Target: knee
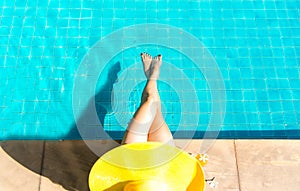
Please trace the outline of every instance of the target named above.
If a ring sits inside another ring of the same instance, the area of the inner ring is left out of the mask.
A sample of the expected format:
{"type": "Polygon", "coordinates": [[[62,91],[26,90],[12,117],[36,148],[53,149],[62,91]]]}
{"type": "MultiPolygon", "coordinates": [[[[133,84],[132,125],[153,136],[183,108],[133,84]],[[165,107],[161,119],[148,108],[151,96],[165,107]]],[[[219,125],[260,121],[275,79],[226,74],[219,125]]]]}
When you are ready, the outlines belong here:
{"type": "Polygon", "coordinates": [[[155,95],[153,94],[147,94],[145,98],[145,101],[150,104],[154,103],[156,100],[155,95]]]}
{"type": "Polygon", "coordinates": [[[146,102],[154,103],[152,102],[159,102],[160,99],[159,96],[158,92],[149,91],[149,93],[147,90],[145,93],[144,91],[143,98],[146,102]]]}

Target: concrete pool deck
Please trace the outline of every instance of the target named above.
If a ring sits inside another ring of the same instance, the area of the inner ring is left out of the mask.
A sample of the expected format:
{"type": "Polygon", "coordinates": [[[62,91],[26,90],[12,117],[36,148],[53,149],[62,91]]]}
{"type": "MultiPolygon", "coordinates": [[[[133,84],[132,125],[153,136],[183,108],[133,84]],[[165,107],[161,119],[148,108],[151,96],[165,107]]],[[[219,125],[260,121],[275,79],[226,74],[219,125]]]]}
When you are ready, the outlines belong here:
{"type": "MultiPolygon", "coordinates": [[[[235,191],[283,191],[300,191],[300,140],[217,140],[208,151],[209,159],[208,163],[204,168],[206,178],[216,177],[216,181],[219,183],[216,188],[211,188],[208,184],[206,190],[235,191]]],[[[83,141],[2,141],[0,149],[0,186],[1,190],[10,191],[55,191],[74,190],[84,191],[88,190],[87,179],[90,168],[98,158],[86,145],[83,141]]],[[[117,145],[115,141],[96,141],[100,153],[104,153],[117,145]]],[[[185,150],[192,152],[198,149],[201,140],[192,140],[185,150]]],[[[176,140],[176,144],[180,145],[183,140],[176,140]]]]}

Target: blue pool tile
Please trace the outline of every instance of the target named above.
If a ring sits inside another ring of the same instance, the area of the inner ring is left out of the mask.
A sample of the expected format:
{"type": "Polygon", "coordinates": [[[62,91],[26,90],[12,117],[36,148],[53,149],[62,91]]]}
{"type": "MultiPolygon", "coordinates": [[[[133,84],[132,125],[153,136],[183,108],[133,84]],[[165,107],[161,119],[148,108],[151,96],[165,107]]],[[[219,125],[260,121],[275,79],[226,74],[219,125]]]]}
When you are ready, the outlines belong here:
{"type": "Polygon", "coordinates": [[[230,79],[236,80],[241,79],[240,70],[238,69],[233,69],[229,70],[229,73],[230,79]]]}
{"type": "MultiPolygon", "coordinates": [[[[40,113],[46,113],[48,112],[49,104],[48,102],[36,102],[34,106],[34,110],[37,112],[38,111],[40,113]]],[[[48,116],[44,116],[44,120],[46,123],[46,117],[48,116]]]]}
{"type": "Polygon", "coordinates": [[[246,115],[247,121],[248,123],[253,124],[258,124],[259,122],[259,114],[257,113],[252,113],[248,112],[246,115]]]}
{"type": "Polygon", "coordinates": [[[238,90],[236,91],[237,90],[233,91],[228,91],[227,94],[228,99],[232,100],[239,101],[243,99],[243,92],[238,90]]]}
{"type": "Polygon", "coordinates": [[[298,100],[300,100],[300,90],[294,90],[292,91],[293,95],[293,99],[298,100]]]}
{"type": "MultiPolygon", "coordinates": [[[[278,89],[279,86],[277,81],[276,79],[267,79],[266,82],[267,88],[270,89],[278,89]]],[[[272,72],[271,70],[270,73],[269,71],[267,75],[268,77],[269,78],[275,78],[276,74],[277,73],[273,73],[273,76],[272,74],[271,76],[272,72]]]]}
{"type": "Polygon", "coordinates": [[[300,2],[291,1],[287,1],[286,3],[285,1],[286,8],[291,9],[297,9],[298,7],[298,3],[300,2]]]}
{"type": "Polygon", "coordinates": [[[242,86],[242,82],[239,80],[234,80],[233,82],[233,79],[230,83],[230,86],[228,86],[232,89],[240,89],[238,88],[242,86]]]}
{"type": "Polygon", "coordinates": [[[209,103],[201,103],[199,109],[200,111],[205,113],[208,112],[208,113],[211,112],[211,108],[212,106],[211,105],[213,104],[209,103]]]}
{"type": "Polygon", "coordinates": [[[233,106],[233,111],[236,112],[240,112],[238,113],[245,112],[245,108],[244,104],[239,104],[236,102],[233,106]]]}
{"type": "MultiPolygon", "coordinates": [[[[17,7],[25,7],[26,6],[26,2],[21,0],[15,0],[14,2],[14,6],[17,7]]],[[[7,2],[7,1],[6,0],[6,2],[7,2]]],[[[6,3],[6,5],[7,5],[7,4],[6,3]]]]}
{"type": "Polygon", "coordinates": [[[293,92],[289,90],[281,90],[280,93],[281,100],[285,100],[283,101],[288,100],[292,100],[293,98],[293,92]]]}
{"type": "MultiPolygon", "coordinates": [[[[157,2],[129,1],[55,1],[2,1],[3,7],[0,11],[2,16],[0,20],[1,26],[0,58],[6,60],[0,64],[5,70],[6,75],[0,79],[1,93],[6,98],[5,105],[11,104],[14,111],[24,111],[23,117],[36,108],[36,112],[42,112],[46,110],[56,116],[39,115],[29,116],[24,118],[20,115],[5,113],[5,116],[9,116],[16,121],[7,123],[13,128],[17,135],[28,135],[57,138],[68,132],[68,128],[58,129],[74,122],[73,116],[57,117],[58,113],[63,112],[62,105],[71,112],[71,98],[74,76],[83,57],[92,46],[103,37],[125,26],[146,23],[159,23],[176,26],[191,33],[205,45],[211,53],[222,73],[226,90],[227,116],[225,120],[227,132],[222,135],[241,137],[290,137],[286,129],[293,131],[299,126],[299,117],[298,113],[300,96],[299,91],[299,61],[297,57],[300,53],[298,36],[299,32],[298,9],[298,1],[191,1],[187,2],[179,1],[170,2],[166,1],[159,2],[159,12],[157,2]],[[25,106],[9,101],[25,101],[25,106]],[[52,129],[50,133],[45,134],[46,129],[52,129]],[[36,104],[44,100],[46,104],[36,104]],[[33,117],[35,120],[31,121],[27,117],[33,117]],[[48,120],[53,122],[44,124],[48,120]],[[29,86],[31,90],[25,90],[29,86]],[[46,103],[50,103],[48,109],[46,103]],[[25,123],[19,123],[23,119],[25,123]]],[[[212,109],[212,97],[205,76],[195,80],[198,75],[187,71],[187,77],[191,78],[200,102],[201,117],[206,124],[212,109]]],[[[176,116],[168,117],[168,122],[173,123],[169,126],[176,130],[177,121],[171,119],[180,119],[180,108],[173,104],[168,104],[167,108],[170,113],[176,113],[176,116]]],[[[106,124],[108,129],[120,130],[117,121],[106,117],[106,124]]],[[[168,54],[168,47],[163,47],[165,58],[173,57],[169,60],[181,60],[181,56],[174,54],[168,54]]],[[[172,63],[185,70],[189,70],[189,65],[184,60],[172,63]]],[[[166,88],[166,93],[161,93],[162,100],[166,101],[170,90],[166,88]]],[[[206,128],[204,124],[197,127],[200,131],[206,128]]],[[[75,132],[68,138],[76,137],[75,132]]],[[[135,95],[131,101],[134,106],[135,95]]],[[[5,135],[10,134],[6,132],[0,136],[5,135]]]]}
{"type": "Polygon", "coordinates": [[[5,8],[3,8],[2,11],[2,15],[5,16],[9,16],[13,15],[14,9],[7,7],[5,8]]]}
{"type": "MultiPolygon", "coordinates": [[[[5,27],[6,28],[10,28],[11,24],[12,26],[13,20],[11,17],[2,17],[1,20],[1,25],[2,27],[1,28],[5,27]]],[[[2,31],[1,34],[3,34],[2,31]]]]}
{"type": "Polygon", "coordinates": [[[259,48],[258,48],[254,47],[256,48],[251,48],[250,50],[250,54],[252,58],[260,58],[261,53],[261,49],[259,48]]]}
{"type": "Polygon", "coordinates": [[[280,66],[284,64],[285,62],[283,58],[275,58],[273,60],[274,62],[274,66],[280,66]]]}
{"type": "Polygon", "coordinates": [[[245,124],[246,122],[246,118],[244,114],[245,113],[235,113],[234,116],[234,120],[236,124],[245,124]]]}
{"type": "Polygon", "coordinates": [[[268,93],[268,99],[271,101],[276,101],[280,100],[280,94],[279,90],[273,89],[269,89],[267,93],[268,93]]]}
{"type": "Polygon", "coordinates": [[[295,111],[295,109],[294,105],[292,101],[284,101],[286,102],[282,102],[282,107],[284,111],[295,111]]]}
{"type": "Polygon", "coordinates": [[[253,76],[254,78],[259,79],[264,79],[265,77],[265,70],[260,68],[253,68],[252,70],[253,76]]]}
{"type": "Polygon", "coordinates": [[[284,63],[287,67],[300,65],[299,59],[291,58],[285,58],[284,61],[284,63]]]}
{"type": "Polygon", "coordinates": [[[284,1],[275,1],[275,2],[276,9],[283,8],[281,9],[286,8],[285,3],[284,1]]]}
{"type": "MultiPolygon", "coordinates": [[[[284,79],[278,79],[277,81],[280,89],[289,89],[290,88],[289,81],[290,80],[284,79]]],[[[280,71],[285,71],[283,70],[282,70],[280,71]]],[[[278,71],[277,72],[278,74],[278,71]]]]}
{"type": "Polygon", "coordinates": [[[255,96],[255,92],[252,90],[244,90],[243,93],[243,100],[250,101],[251,100],[255,100],[256,99],[255,96]]]}
{"type": "Polygon", "coordinates": [[[199,119],[199,123],[202,124],[209,124],[209,119],[208,115],[201,114],[203,115],[200,115],[199,119]]]}
{"type": "MultiPolygon", "coordinates": [[[[296,116],[298,124],[300,124],[300,112],[298,112],[299,110],[296,111],[296,116]]],[[[299,108],[299,107],[298,106],[298,108],[299,108]]]]}
{"type": "Polygon", "coordinates": [[[260,123],[265,125],[266,124],[271,124],[271,122],[272,124],[271,117],[270,113],[260,113],[259,115],[259,119],[260,123]]]}
{"type": "Polygon", "coordinates": [[[266,90],[256,90],[255,95],[256,93],[256,99],[260,101],[262,101],[260,100],[264,101],[268,99],[268,95],[266,90]]]}
{"type": "Polygon", "coordinates": [[[285,112],[284,115],[284,119],[286,126],[285,125],[286,130],[287,128],[291,129],[295,129],[295,125],[294,125],[295,123],[293,122],[297,121],[296,116],[294,112],[285,112]]]}
{"type": "Polygon", "coordinates": [[[231,113],[235,112],[234,109],[234,102],[230,101],[227,101],[226,104],[226,109],[227,113],[230,112],[231,113]]]}
{"type": "MultiPolygon", "coordinates": [[[[289,80],[290,86],[293,90],[294,89],[300,89],[300,79],[291,79],[289,80]]],[[[292,71],[288,71],[291,73],[287,73],[290,75],[291,74],[294,78],[298,76],[298,71],[294,69],[293,68],[293,73],[292,71]]]]}
{"type": "Polygon", "coordinates": [[[270,111],[270,107],[268,102],[266,101],[258,101],[257,103],[257,107],[258,111],[263,112],[269,112],[270,111]]]}
{"type": "MultiPolygon", "coordinates": [[[[3,36],[1,37],[2,38],[0,43],[0,45],[3,45],[3,47],[4,47],[4,45],[7,45],[8,42],[9,41],[9,39],[12,39],[12,37],[9,38],[9,37],[6,36],[3,36]]],[[[2,33],[2,34],[6,34],[6,33],[2,33]]],[[[0,29],[1,30],[1,29],[0,29]]],[[[4,48],[3,48],[4,49],[4,48]]]]}
{"type": "Polygon", "coordinates": [[[271,118],[273,123],[276,124],[284,124],[284,122],[283,113],[277,112],[275,113],[271,113],[271,118]]]}
{"type": "Polygon", "coordinates": [[[255,89],[260,89],[258,90],[265,89],[266,89],[265,80],[261,79],[253,79],[253,84],[255,89]]]}

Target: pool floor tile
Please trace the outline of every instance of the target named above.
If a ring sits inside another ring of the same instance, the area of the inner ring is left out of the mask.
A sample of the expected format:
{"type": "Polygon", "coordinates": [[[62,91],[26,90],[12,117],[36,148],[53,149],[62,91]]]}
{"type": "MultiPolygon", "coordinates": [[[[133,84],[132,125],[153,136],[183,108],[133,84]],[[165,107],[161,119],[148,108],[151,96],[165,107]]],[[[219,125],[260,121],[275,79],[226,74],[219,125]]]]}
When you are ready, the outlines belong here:
{"type": "Polygon", "coordinates": [[[292,191],[296,191],[300,190],[300,178],[299,174],[300,168],[300,141],[298,140],[235,140],[236,147],[237,159],[237,164],[239,172],[241,191],[255,190],[264,191],[280,191],[285,190],[292,191]]]}

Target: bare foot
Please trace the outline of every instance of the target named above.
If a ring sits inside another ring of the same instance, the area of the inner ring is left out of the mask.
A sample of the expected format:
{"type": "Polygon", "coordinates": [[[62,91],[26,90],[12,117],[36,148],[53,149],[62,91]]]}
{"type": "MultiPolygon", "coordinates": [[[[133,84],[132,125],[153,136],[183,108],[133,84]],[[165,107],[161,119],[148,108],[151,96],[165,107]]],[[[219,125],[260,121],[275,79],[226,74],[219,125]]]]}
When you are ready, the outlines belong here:
{"type": "Polygon", "coordinates": [[[162,57],[161,55],[155,56],[157,57],[152,58],[152,56],[147,53],[142,53],[141,56],[144,68],[144,71],[146,76],[148,80],[157,80],[159,76],[160,71],[160,67],[162,63],[162,57]]]}

